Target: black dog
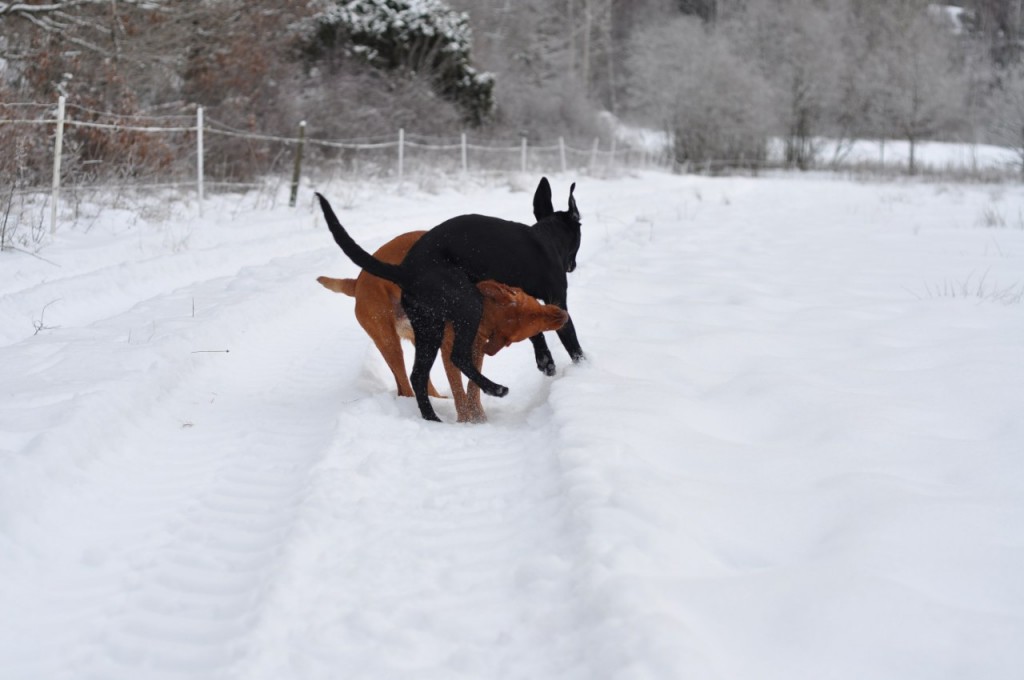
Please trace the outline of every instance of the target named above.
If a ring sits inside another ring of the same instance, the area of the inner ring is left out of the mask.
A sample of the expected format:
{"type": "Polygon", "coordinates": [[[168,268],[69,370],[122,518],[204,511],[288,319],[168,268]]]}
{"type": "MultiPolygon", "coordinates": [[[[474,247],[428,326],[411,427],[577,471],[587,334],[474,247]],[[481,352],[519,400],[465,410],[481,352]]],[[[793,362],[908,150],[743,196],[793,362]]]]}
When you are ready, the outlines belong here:
{"type": "MultiPolygon", "coordinates": [[[[568,211],[555,212],[551,202],[551,188],[546,178],[542,178],[534,197],[534,213],[539,221],[533,227],[483,215],[464,215],[450,219],[432,229],[415,243],[400,265],[387,264],[371,256],[346,233],[324,196],[316,194],[335,241],[354,263],[371,274],[390,281],[402,288],[402,303],[416,338],[411,382],[423,419],[438,420],[427,395],[428,375],[441,345],[446,321],[451,323],[455,334],[451,361],[486,394],[503,397],[509,390],[485,378],[473,365],[472,348],[482,314],[482,297],[475,283],[489,279],[520,288],[545,302],[567,310],[567,274],[576,268],[575,258],[581,242],[580,217],[573,195],[575,184],[570,189],[568,211]]],[[[557,334],[574,362],[584,358],[571,317],[557,334]]],[[[538,368],[552,375],[555,365],[542,336],[534,336],[538,368]]]]}

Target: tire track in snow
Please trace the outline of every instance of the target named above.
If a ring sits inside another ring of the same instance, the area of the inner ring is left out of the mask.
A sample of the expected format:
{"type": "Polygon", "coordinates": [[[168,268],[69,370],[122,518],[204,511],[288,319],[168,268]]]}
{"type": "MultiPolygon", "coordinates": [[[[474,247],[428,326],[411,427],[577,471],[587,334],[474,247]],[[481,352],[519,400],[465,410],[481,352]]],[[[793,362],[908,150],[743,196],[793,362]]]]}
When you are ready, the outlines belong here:
{"type": "MultiPolygon", "coordinates": [[[[71,273],[58,272],[41,281],[0,292],[0,318],[23,320],[0,330],[0,346],[14,343],[32,335],[36,323],[53,327],[83,326],[116,317],[137,305],[140,299],[151,299],[171,295],[174,291],[192,286],[198,278],[228,277],[237,274],[246,266],[259,265],[267,252],[267,244],[258,241],[233,246],[166,254],[99,267],[86,267],[71,273]]],[[[323,251],[320,235],[306,232],[287,243],[288,253],[295,257],[323,251]]]]}
{"type": "MultiPolygon", "coordinates": [[[[330,678],[339,676],[375,678],[607,678],[609,670],[596,665],[595,657],[617,658],[616,652],[594,655],[594,641],[615,648],[604,621],[606,598],[594,600],[592,556],[583,517],[588,499],[567,490],[582,480],[568,480],[561,466],[564,432],[546,402],[552,383],[535,372],[528,350],[514,359],[513,393],[505,400],[484,400],[492,421],[487,426],[454,426],[450,405],[436,403],[445,425],[423,424],[412,401],[403,403],[379,396],[345,405],[339,417],[338,437],[333,449],[315,471],[296,544],[266,618],[255,635],[257,654],[241,666],[245,678],[330,678]]],[[[604,222],[599,215],[584,228],[591,248],[615,248],[615,235],[629,225],[604,222]]],[[[502,363],[515,352],[509,351],[486,363],[489,368],[502,363]]],[[[579,299],[587,294],[577,273],[573,281],[579,299]]]]}
{"type": "MultiPolygon", "coordinates": [[[[23,497],[27,488],[35,495],[44,495],[52,479],[85,475],[93,463],[110,457],[115,442],[135,436],[143,416],[163,408],[166,394],[213,358],[195,350],[224,349],[246,340],[247,333],[260,331],[260,323],[284,323],[283,318],[267,318],[289,313],[298,301],[311,306],[305,317],[298,316],[293,323],[304,324],[321,312],[322,299],[316,299],[317,287],[311,276],[295,277],[294,271],[315,271],[322,257],[314,253],[303,253],[244,268],[233,277],[198,279],[189,286],[138,300],[128,308],[83,327],[59,328],[4,348],[7,361],[0,365],[0,381],[18,398],[0,402],[0,425],[7,440],[0,439],[0,456],[6,447],[12,453],[6,479],[0,480],[0,508],[5,496],[23,497]],[[35,421],[24,429],[33,434],[31,439],[18,435],[25,420],[35,421]],[[45,428],[38,427],[39,422],[50,424],[45,428]]],[[[21,511],[37,504],[31,497],[17,504],[21,511]]]]}
{"type": "Polygon", "coordinates": [[[315,472],[301,523],[303,528],[265,620],[252,647],[260,651],[243,667],[246,678],[306,677],[527,678],[594,678],[587,664],[587,626],[574,585],[575,546],[547,415],[544,408],[530,410],[521,422],[482,426],[434,425],[416,419],[415,406],[379,397],[349,403],[339,417],[338,440],[315,472]]]}
{"type": "MultiPolygon", "coordinates": [[[[168,677],[335,677],[353,667],[384,678],[414,667],[421,677],[588,677],[572,585],[571,536],[567,536],[556,460],[549,446],[550,427],[541,404],[549,383],[534,370],[528,351],[515,359],[520,406],[496,403],[490,407],[494,426],[430,425],[419,420],[413,401],[393,398],[390,377],[368,376],[377,357],[344,305],[328,304],[333,316],[308,322],[324,312],[315,297],[288,310],[289,289],[270,293],[283,270],[302,264],[299,256],[243,273],[228,287],[247,292],[199,335],[218,338],[217,324],[241,323],[230,337],[231,354],[190,360],[181,375],[155,379],[163,388],[137,391],[136,415],[126,423],[102,409],[102,394],[80,403],[78,423],[94,415],[121,431],[104,439],[118,450],[94,453],[63,511],[82,505],[91,527],[72,519],[59,535],[76,537],[56,550],[76,575],[50,596],[67,605],[66,622],[36,621],[35,630],[47,630],[54,655],[24,670],[53,678],[168,677]],[[381,653],[394,644],[410,653],[406,656],[381,653]],[[83,579],[78,564],[87,563],[95,573],[83,579]],[[324,623],[297,636],[293,627],[324,623]]],[[[158,333],[153,342],[185,347],[197,341],[158,333]]],[[[42,515],[43,525],[64,521],[59,512],[42,515]]],[[[450,403],[441,403],[442,417],[455,418],[450,403]]],[[[123,327],[121,318],[100,323],[103,328],[123,327]]],[[[163,306],[163,296],[136,307],[163,306]]],[[[194,287],[223,286],[215,280],[194,287]]]]}
{"type": "MultiPolygon", "coordinates": [[[[155,511],[161,520],[148,526],[153,536],[137,545],[112,588],[112,600],[100,610],[86,638],[69,652],[65,667],[76,669],[70,677],[161,677],[218,678],[232,676],[232,667],[249,653],[248,634],[260,619],[262,603],[273,586],[282,559],[288,550],[295,519],[308,490],[309,470],[324,454],[333,437],[335,417],[330,403],[321,397],[334,392],[339,370],[324,371],[326,348],[315,343],[321,339],[307,337],[297,322],[307,309],[275,319],[278,329],[262,328],[253,340],[233,350],[230,363],[195,372],[166,399],[165,419],[169,412],[190,413],[189,427],[157,428],[165,438],[144,454],[154,463],[149,478],[127,478],[123,483],[148,484],[158,480],[163,467],[176,467],[175,457],[185,456],[191,483],[172,502],[173,512],[155,511]]],[[[149,512],[145,495],[137,492],[130,506],[120,510],[145,516],[149,512]]],[[[360,355],[363,342],[347,343],[360,355]]]]}
{"type": "Polygon", "coordinates": [[[138,350],[153,363],[141,373],[115,349],[125,326],[147,316],[164,318],[171,294],[138,303],[125,313],[67,333],[79,341],[50,338],[42,355],[34,343],[21,346],[52,377],[55,364],[70,365],[107,355],[102,361],[110,377],[105,389],[66,398],[75,391],[73,376],[43,381],[38,388],[37,403],[54,402],[43,417],[52,417],[57,427],[26,451],[20,479],[31,479],[36,502],[18,503],[11,535],[21,549],[45,555],[43,573],[14,573],[24,586],[8,600],[25,606],[25,624],[10,640],[13,651],[24,641],[33,652],[14,657],[14,669],[28,677],[219,677],[244,650],[244,632],[258,614],[259,592],[269,584],[303,493],[307,470],[333,436],[334,412],[315,396],[333,388],[343,369],[326,372],[341,343],[361,357],[367,341],[353,332],[341,338],[307,334],[308,320],[323,309],[312,275],[295,284],[294,271],[315,271],[314,256],[301,254],[245,270],[231,280],[210,279],[191,286],[216,302],[194,330],[191,322],[179,323],[138,350]],[[189,356],[189,350],[204,337],[230,340],[231,355],[189,356]],[[33,615],[35,599],[51,601],[62,614],[60,621],[33,615]]]}
{"type": "MultiPolygon", "coordinates": [[[[343,306],[334,305],[358,356],[343,356],[329,329],[307,337],[301,320],[320,305],[288,306],[273,288],[285,279],[285,270],[322,273],[313,256],[296,255],[242,271],[227,284],[243,307],[202,328],[190,339],[231,338],[232,354],[222,369],[194,369],[168,383],[167,394],[142,394],[141,415],[127,426],[108,414],[126,447],[137,442],[146,462],[131,462],[131,452],[98,455],[83,502],[102,502],[109,525],[104,535],[66,549],[76,558],[97,565],[94,583],[70,582],[60,596],[71,603],[73,624],[54,634],[54,647],[69,650],[45,665],[52,677],[340,677],[401,677],[590,678],[588,605],[576,584],[581,551],[558,460],[558,432],[543,401],[549,384],[537,375],[529,357],[517,362],[518,376],[509,381],[529,402],[518,410],[506,400],[489,405],[493,424],[482,427],[426,424],[418,419],[414,402],[392,398],[390,378],[367,389],[360,381],[368,343],[343,306]],[[216,326],[238,324],[229,334],[216,326]]],[[[92,325],[106,332],[136,324],[142,302],[119,316],[92,325]]],[[[224,286],[212,279],[150,300],[159,307],[198,288],[224,286]]],[[[189,347],[161,332],[148,341],[189,347]]]]}

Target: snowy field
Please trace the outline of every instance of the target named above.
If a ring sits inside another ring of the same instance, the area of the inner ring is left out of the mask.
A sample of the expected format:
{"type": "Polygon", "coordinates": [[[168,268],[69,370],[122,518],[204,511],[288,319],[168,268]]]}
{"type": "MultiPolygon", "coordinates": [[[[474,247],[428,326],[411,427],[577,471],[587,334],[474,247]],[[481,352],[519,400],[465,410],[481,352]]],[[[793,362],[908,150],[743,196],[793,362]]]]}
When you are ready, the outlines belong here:
{"type": "MultiPolygon", "coordinates": [[[[391,376],[354,317],[352,300],[319,287],[317,275],[352,276],[356,270],[333,243],[307,189],[297,209],[257,206],[255,197],[213,197],[199,218],[193,205],[170,206],[171,220],[87,206],[36,256],[0,253],[0,677],[6,680],[165,679],[669,679],[802,680],[1021,679],[1024,661],[1024,186],[908,182],[878,184],[811,175],[711,178],[650,173],[615,179],[553,176],[556,208],[563,209],[571,180],[585,221],[579,268],[570,278],[570,307],[588,362],[573,366],[552,333],[557,376],[541,376],[526,342],[485,361],[484,373],[512,389],[505,399],[484,398],[490,424],[457,425],[451,400],[434,402],[444,424],[423,422],[412,400],[396,398],[391,376]]],[[[499,184],[321,186],[355,239],[371,249],[399,233],[472,211],[530,222],[534,176],[499,184]]]]}

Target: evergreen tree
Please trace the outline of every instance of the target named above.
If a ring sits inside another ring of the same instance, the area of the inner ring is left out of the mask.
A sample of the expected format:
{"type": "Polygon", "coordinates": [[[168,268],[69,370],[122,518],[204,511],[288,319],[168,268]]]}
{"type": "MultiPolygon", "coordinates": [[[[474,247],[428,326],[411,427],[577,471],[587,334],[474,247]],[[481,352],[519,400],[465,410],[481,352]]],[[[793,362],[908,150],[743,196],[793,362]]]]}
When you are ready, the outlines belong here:
{"type": "Polygon", "coordinates": [[[494,79],[491,74],[478,72],[471,62],[468,16],[453,10],[441,0],[322,0],[316,4],[320,8],[305,22],[302,37],[303,51],[309,63],[315,63],[339,51],[346,56],[357,56],[376,68],[428,78],[441,96],[455,103],[463,112],[467,123],[481,125],[492,112],[494,79]]]}

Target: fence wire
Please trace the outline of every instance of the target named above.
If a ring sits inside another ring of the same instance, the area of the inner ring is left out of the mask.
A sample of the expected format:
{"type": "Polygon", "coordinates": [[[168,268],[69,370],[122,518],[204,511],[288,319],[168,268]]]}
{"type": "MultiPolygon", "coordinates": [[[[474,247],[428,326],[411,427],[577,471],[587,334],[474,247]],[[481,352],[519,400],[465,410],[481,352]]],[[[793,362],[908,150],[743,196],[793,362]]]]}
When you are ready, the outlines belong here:
{"type": "MultiPolygon", "coordinates": [[[[548,173],[566,170],[582,172],[656,164],[661,159],[624,150],[602,149],[597,139],[590,149],[567,143],[537,145],[524,141],[479,140],[465,134],[450,138],[429,137],[398,131],[391,138],[331,139],[303,136],[290,137],[234,128],[218,121],[205,119],[200,133],[195,114],[120,115],[67,104],[63,121],[63,142],[59,186],[69,190],[108,186],[165,187],[247,187],[271,177],[291,176],[298,147],[303,146],[301,178],[312,182],[351,177],[404,179],[424,174],[529,172],[548,173]],[[196,175],[202,137],[203,176],[196,175]]],[[[42,191],[51,186],[49,160],[53,155],[58,107],[32,103],[9,103],[0,105],[0,170],[4,177],[13,178],[16,191],[42,191]]]]}
{"type": "Polygon", "coordinates": [[[478,139],[465,132],[455,137],[424,136],[398,129],[394,135],[352,139],[326,139],[307,135],[304,121],[291,136],[237,128],[203,116],[202,107],[151,115],[121,115],[74,105],[61,98],[55,106],[28,102],[0,104],[0,250],[10,248],[33,249],[67,217],[75,219],[105,207],[152,211],[169,202],[192,201],[201,215],[205,196],[212,192],[255,192],[275,202],[287,185],[290,205],[295,205],[299,186],[317,186],[363,180],[434,181],[443,176],[499,176],[517,173],[550,174],[562,171],[589,174],[664,164],[668,158],[615,147],[595,139],[587,146],[565,142],[538,144],[527,139],[478,139]]]}

